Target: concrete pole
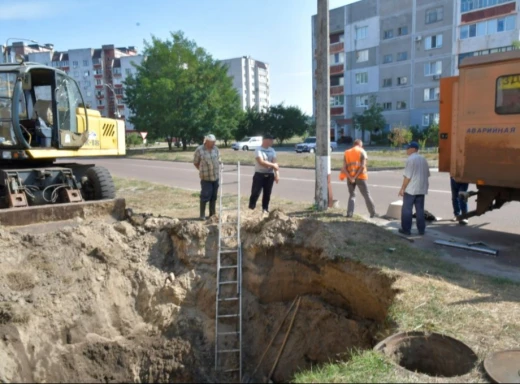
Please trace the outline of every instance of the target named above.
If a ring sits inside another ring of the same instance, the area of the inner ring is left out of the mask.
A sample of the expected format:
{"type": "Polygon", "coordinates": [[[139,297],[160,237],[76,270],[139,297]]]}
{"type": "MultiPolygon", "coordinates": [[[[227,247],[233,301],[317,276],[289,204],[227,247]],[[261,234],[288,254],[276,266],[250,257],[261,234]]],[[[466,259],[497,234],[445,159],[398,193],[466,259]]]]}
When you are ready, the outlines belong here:
{"type": "Polygon", "coordinates": [[[317,35],[316,43],[317,47],[316,110],[316,178],[315,201],[317,209],[320,211],[326,210],[329,206],[329,201],[330,165],[330,88],[329,47],[329,0],[317,0],[317,15],[315,28],[317,35]]]}

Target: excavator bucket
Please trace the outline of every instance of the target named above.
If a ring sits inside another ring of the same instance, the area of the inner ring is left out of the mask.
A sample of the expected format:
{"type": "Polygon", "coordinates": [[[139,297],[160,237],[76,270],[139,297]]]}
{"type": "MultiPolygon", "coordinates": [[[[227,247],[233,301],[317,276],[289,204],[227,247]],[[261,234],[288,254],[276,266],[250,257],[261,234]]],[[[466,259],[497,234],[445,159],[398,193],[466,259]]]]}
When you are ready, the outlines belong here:
{"type": "Polygon", "coordinates": [[[78,218],[83,220],[105,218],[117,221],[124,220],[126,207],[125,200],[121,198],[116,199],[92,201],[64,204],[53,204],[20,208],[0,209],[0,227],[5,226],[25,226],[29,225],[72,220],[78,218]]]}

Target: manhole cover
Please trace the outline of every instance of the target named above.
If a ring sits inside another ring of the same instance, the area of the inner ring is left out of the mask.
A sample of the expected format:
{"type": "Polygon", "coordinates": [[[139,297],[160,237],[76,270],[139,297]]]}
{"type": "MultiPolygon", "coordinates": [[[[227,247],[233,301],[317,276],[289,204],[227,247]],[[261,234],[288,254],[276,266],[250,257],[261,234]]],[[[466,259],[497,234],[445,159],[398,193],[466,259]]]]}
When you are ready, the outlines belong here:
{"type": "Polygon", "coordinates": [[[494,382],[499,383],[520,383],[520,350],[509,350],[507,351],[502,351],[494,353],[486,358],[484,361],[484,367],[487,373],[494,382]]]}
{"type": "Polygon", "coordinates": [[[382,352],[400,366],[410,371],[438,377],[451,377],[464,375],[470,372],[475,366],[478,360],[476,354],[465,344],[453,338],[436,333],[427,334],[422,332],[407,332],[394,335],[382,341],[374,347],[374,350],[382,352]]]}

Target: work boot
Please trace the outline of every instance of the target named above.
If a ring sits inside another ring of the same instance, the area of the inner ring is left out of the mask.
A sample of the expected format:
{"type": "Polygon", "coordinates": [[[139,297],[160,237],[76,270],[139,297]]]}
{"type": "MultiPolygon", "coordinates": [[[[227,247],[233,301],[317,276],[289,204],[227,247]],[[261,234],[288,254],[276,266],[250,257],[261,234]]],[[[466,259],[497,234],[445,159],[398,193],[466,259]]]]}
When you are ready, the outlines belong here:
{"type": "Polygon", "coordinates": [[[206,206],[206,202],[201,201],[200,204],[200,220],[204,221],[205,220],[206,220],[205,214],[206,206]]]}
{"type": "Polygon", "coordinates": [[[209,216],[211,217],[215,215],[216,211],[216,200],[212,200],[211,202],[210,200],[209,211],[209,216]]]}

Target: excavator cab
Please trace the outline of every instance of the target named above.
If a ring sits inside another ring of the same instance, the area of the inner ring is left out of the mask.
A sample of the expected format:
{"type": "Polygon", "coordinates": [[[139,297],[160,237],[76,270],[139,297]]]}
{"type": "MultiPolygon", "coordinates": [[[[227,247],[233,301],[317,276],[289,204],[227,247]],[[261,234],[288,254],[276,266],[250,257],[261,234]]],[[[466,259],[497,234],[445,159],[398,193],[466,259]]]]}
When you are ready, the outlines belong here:
{"type": "Polygon", "coordinates": [[[118,156],[125,155],[125,130],[124,121],[102,117],[99,111],[87,109],[76,81],[59,69],[35,63],[0,64],[0,225],[2,210],[11,208],[16,209],[42,205],[80,203],[87,201],[114,199],[115,189],[112,178],[107,169],[92,164],[56,162],[67,158],[118,156]]]}
{"type": "Polygon", "coordinates": [[[0,123],[0,147],[19,149],[45,148],[64,149],[80,149],[88,140],[88,117],[82,96],[76,81],[63,72],[50,67],[35,65],[21,66],[3,66],[0,70],[0,115],[2,119],[0,123]]]}

